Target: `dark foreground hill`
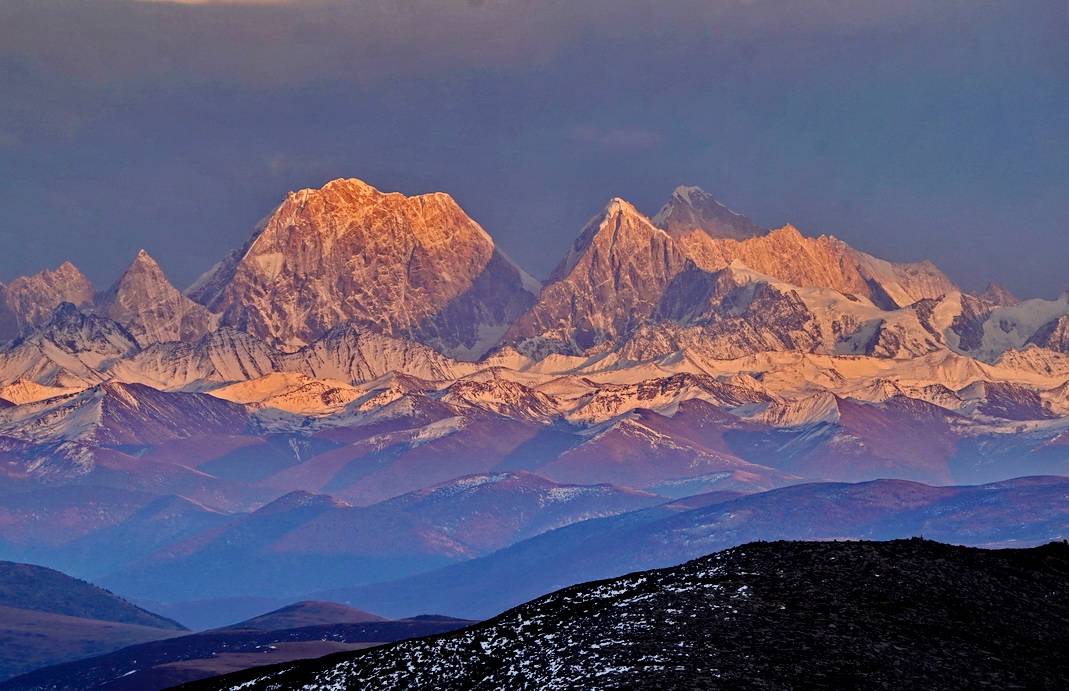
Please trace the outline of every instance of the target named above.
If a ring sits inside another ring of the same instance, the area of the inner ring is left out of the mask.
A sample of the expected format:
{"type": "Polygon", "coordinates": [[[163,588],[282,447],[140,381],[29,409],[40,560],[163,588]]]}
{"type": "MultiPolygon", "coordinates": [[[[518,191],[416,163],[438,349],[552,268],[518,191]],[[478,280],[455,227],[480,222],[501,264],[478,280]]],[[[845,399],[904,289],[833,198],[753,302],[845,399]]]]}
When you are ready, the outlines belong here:
{"type": "Polygon", "coordinates": [[[857,688],[1008,688],[1065,689],[1069,681],[1069,545],[1061,543],[1021,550],[980,550],[915,539],[886,542],[756,542],[670,568],[569,587],[462,631],[355,653],[249,671],[192,685],[191,689],[269,689],[316,688],[351,689],[446,688],[494,689],[857,688]]]}
{"type": "MultiPolygon", "coordinates": [[[[0,683],[0,691],[152,691],[249,668],[376,646],[395,641],[452,631],[470,625],[471,621],[432,616],[392,621],[378,619],[357,623],[347,622],[355,611],[343,607],[333,613],[342,615],[342,621],[274,630],[265,630],[247,626],[218,629],[126,647],[106,654],[35,670],[0,683]]],[[[277,612],[263,617],[263,623],[268,623],[277,612]]],[[[331,614],[321,609],[320,614],[331,614]]]]}

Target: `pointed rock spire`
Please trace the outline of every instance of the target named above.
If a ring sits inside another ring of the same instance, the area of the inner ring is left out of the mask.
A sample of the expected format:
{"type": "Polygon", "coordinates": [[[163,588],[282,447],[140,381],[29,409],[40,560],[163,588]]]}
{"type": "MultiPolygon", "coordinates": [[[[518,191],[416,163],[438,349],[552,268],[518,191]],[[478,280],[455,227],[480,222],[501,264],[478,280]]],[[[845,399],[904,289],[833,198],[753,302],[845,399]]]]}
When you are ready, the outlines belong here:
{"type": "Polygon", "coordinates": [[[568,254],[557,267],[550,278],[550,282],[562,279],[570,273],[580,259],[594,247],[604,252],[611,252],[614,246],[637,242],[641,244],[644,238],[664,241],[665,232],[657,228],[631,203],[619,197],[613,197],[600,212],[590,219],[580,232],[570,249],[568,254]]]}
{"type": "Polygon", "coordinates": [[[98,299],[98,308],[102,314],[124,325],[135,337],[141,345],[171,341],[188,341],[197,339],[217,326],[218,319],[205,308],[181,294],[168,280],[160,266],[145,250],[141,249],[116,283],[98,299]]]}
{"type": "Polygon", "coordinates": [[[536,304],[506,333],[505,342],[517,344],[522,352],[534,356],[555,352],[578,354],[603,341],[616,339],[644,319],[653,311],[665,286],[685,265],[686,257],[668,234],[657,228],[629,202],[615,198],[583,228],[568,255],[557,268],[536,304]]]}

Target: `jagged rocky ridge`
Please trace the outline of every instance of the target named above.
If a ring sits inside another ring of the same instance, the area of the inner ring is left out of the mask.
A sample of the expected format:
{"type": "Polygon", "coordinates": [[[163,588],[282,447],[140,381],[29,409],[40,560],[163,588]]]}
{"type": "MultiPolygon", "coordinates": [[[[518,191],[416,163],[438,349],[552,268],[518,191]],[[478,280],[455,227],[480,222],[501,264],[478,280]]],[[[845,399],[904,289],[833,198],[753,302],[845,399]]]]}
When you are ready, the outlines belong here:
{"type": "Polygon", "coordinates": [[[141,250],[116,284],[96,299],[100,314],[124,325],[142,346],[163,342],[195,340],[215,329],[219,319],[202,306],[192,301],[171,285],[158,264],[147,252],[141,250]]]}
{"type": "MultiPolygon", "coordinates": [[[[512,345],[537,358],[556,353],[581,354],[615,349],[641,329],[670,332],[679,325],[678,312],[709,311],[759,330],[749,322],[774,292],[786,313],[781,320],[762,316],[769,331],[789,329],[800,321],[829,323],[835,331],[800,340],[757,337],[734,348],[751,354],[769,348],[899,357],[942,348],[992,361],[1008,350],[1033,345],[1056,351],[1064,349],[1057,322],[1069,309],[1063,300],[1021,302],[997,285],[976,297],[965,295],[931,263],[896,264],[872,257],[830,236],[807,237],[790,225],[766,232],[695,187],[680,187],[652,220],[622,199],[615,199],[585,227],[543,289],[496,248],[490,236],[445,193],[409,196],[381,191],[352,178],[292,193],[257,229],[246,245],[221,261],[182,296],[169,282],[155,261],[142,250],[116,284],[99,296],[72,264],[14,281],[2,289],[0,330],[11,338],[45,324],[55,308],[65,301],[123,324],[142,348],[168,341],[193,342],[223,325],[245,331],[286,352],[318,340],[338,327],[351,324],[362,330],[425,343],[450,356],[473,361],[495,347],[512,345]],[[700,287],[725,271],[749,276],[744,282],[763,297],[747,315],[748,295],[709,306],[700,287]]],[[[722,360],[735,356],[714,341],[711,347],[722,360]]]]}
{"type": "MultiPolygon", "coordinates": [[[[464,559],[480,563],[494,550],[622,521],[641,534],[642,517],[749,495],[777,520],[776,488],[814,480],[912,479],[938,485],[999,481],[1028,474],[1069,474],[1069,298],[1020,301],[997,287],[975,296],[962,293],[931,265],[885,263],[829,237],[809,237],[790,227],[765,232],[695,188],[681,188],[654,219],[617,198],[589,223],[543,289],[514,266],[447,195],[387,195],[359,181],[345,180],[291,195],[248,242],[184,294],[171,285],[156,262],[143,251],[109,290],[97,293],[73,266],[11,282],[0,296],[0,478],[0,554],[60,566],[146,597],[258,594],[278,597],[416,576],[443,579],[464,559]]],[[[985,525],[949,488],[902,489],[914,519],[916,495],[934,493],[963,520],[957,540],[974,539],[970,521],[985,525]]],[[[1029,537],[1063,535],[1056,500],[1032,505],[1029,537]]],[[[706,552],[655,536],[644,556],[706,552]]],[[[617,554],[587,578],[679,560],[631,563],[617,554]]],[[[720,546],[733,544],[732,510],[702,524],[716,529],[720,546]]],[[[526,597],[575,581],[577,552],[564,550],[568,573],[526,597]]],[[[509,565],[513,574],[546,576],[545,569],[509,565]]],[[[434,589],[447,597],[458,584],[438,579],[434,589]]],[[[465,571],[465,585],[487,584],[465,571]]],[[[1020,525],[1006,540],[1026,537],[1020,525]]]]}
{"type": "Polygon", "coordinates": [[[1069,570],[1069,548],[1062,542],[1026,550],[977,550],[914,539],[889,542],[752,543],[670,568],[568,587],[459,632],[362,651],[248,671],[186,686],[190,689],[360,688],[365,689],[436,688],[646,689],[679,688],[845,688],[1008,687],[1059,688],[1069,676],[1069,667],[1061,652],[1069,643],[1069,602],[1061,595],[1069,570]]]}
{"type": "Polygon", "coordinates": [[[455,353],[479,356],[495,342],[503,330],[533,301],[538,285],[496,249],[490,236],[469,217],[449,195],[439,193],[409,197],[395,193],[385,194],[359,180],[336,180],[317,190],[304,189],[289,196],[242,249],[201,278],[189,294],[222,316],[223,322],[284,345],[297,346],[313,342],[340,324],[351,323],[386,334],[415,338],[455,353]]]}
{"type": "Polygon", "coordinates": [[[1068,294],[1056,300],[1019,300],[994,287],[979,297],[962,293],[929,264],[894,264],[873,258],[830,237],[809,238],[791,227],[765,232],[695,188],[680,188],[653,220],[618,198],[589,222],[542,290],[497,250],[487,234],[448,196],[386,194],[356,179],[291,194],[244,246],[209,272],[185,296],[170,285],[157,263],[142,251],[114,286],[98,296],[72,265],[11,283],[2,293],[17,336],[0,349],[0,446],[7,457],[4,473],[20,482],[108,476],[111,482],[174,488],[231,508],[289,489],[338,493],[351,501],[372,502],[469,473],[531,469],[563,483],[620,482],[644,488],[698,477],[760,490],[803,479],[865,479],[886,474],[925,481],[986,481],[1028,472],[1063,472],[1069,422],[1068,294]],[[915,446],[894,429],[923,430],[939,443],[915,446]],[[275,459],[250,474],[252,448],[275,459]]]}

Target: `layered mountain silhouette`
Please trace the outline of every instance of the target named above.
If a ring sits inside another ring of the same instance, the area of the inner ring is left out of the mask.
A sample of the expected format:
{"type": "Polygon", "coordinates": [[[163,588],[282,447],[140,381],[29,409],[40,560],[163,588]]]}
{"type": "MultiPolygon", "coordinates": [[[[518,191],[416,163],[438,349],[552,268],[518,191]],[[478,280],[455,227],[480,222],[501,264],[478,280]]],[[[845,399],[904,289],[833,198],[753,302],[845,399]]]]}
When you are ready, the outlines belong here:
{"type": "Polygon", "coordinates": [[[887,262],[828,235],[812,235],[790,225],[764,229],[695,187],[679,187],[653,217],[617,197],[587,222],[544,284],[529,277],[448,194],[401,195],[347,178],[289,194],[249,238],[184,292],[171,285],[157,261],[141,251],[109,288],[98,292],[71,263],[0,286],[0,558],[43,564],[98,582],[163,611],[209,613],[212,626],[249,618],[251,602],[280,606],[300,600],[344,599],[357,609],[398,617],[432,611],[481,617],[568,583],[673,563],[750,538],[908,537],[914,530],[969,544],[1026,544],[1066,537],[1058,481],[1019,478],[1069,475],[1069,293],[1054,299],[1019,299],[998,286],[970,295],[929,262],[887,262]],[[835,514],[835,505],[873,521],[861,524],[835,514]],[[426,603],[426,608],[401,612],[402,601],[426,603]],[[485,593],[480,609],[468,587],[485,593]]]}
{"type": "Polygon", "coordinates": [[[0,562],[0,681],[33,669],[110,651],[133,644],[181,635],[186,630],[178,623],[142,609],[108,591],[54,570],[30,564],[0,562]]]}
{"type": "Polygon", "coordinates": [[[98,294],[72,265],[14,281],[3,288],[5,344],[0,355],[0,427],[7,479],[20,487],[73,480],[163,495],[176,494],[221,511],[248,510],[292,490],[331,494],[364,505],[471,474],[530,471],[562,483],[630,485],[642,490],[697,478],[759,491],[803,479],[860,480],[888,476],[931,482],[971,482],[1066,470],[1064,421],[1069,411],[1069,298],[1019,300],[995,285],[980,295],[964,294],[932,264],[885,262],[829,236],[808,236],[791,226],[765,231],[695,187],[680,187],[652,219],[623,199],[614,199],[586,225],[543,287],[518,268],[450,196],[440,193],[411,196],[383,192],[360,180],[345,179],[292,193],[262,222],[246,245],[225,258],[183,295],[168,282],[158,263],[142,250],[111,288],[98,294]]]}
{"type": "Polygon", "coordinates": [[[188,689],[364,688],[369,689],[424,688],[727,688],[860,687],[881,689],[982,686],[1051,688],[1059,686],[1069,672],[1061,652],[1069,641],[1063,622],[1069,613],[1065,598],[1057,597],[1069,565],[1069,547],[1062,542],[1026,550],[978,551],[916,539],[890,542],[780,542],[748,544],[660,571],[644,571],[566,588],[458,632],[374,649],[253,670],[189,685],[188,689]]]}

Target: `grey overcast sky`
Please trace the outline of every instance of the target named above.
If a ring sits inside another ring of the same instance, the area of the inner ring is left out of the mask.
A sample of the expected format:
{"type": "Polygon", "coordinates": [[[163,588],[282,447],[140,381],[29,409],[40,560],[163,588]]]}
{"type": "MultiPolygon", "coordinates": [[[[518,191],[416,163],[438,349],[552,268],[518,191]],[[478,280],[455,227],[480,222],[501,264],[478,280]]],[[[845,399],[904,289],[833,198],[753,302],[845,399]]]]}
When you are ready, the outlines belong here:
{"type": "Polygon", "coordinates": [[[181,287],[248,237],[255,223],[290,191],[340,177],[359,177],[382,189],[414,193],[441,189],[454,195],[510,255],[539,277],[547,275],[587,219],[612,196],[623,196],[653,214],[677,184],[697,184],[767,227],[792,222],[808,234],[832,233],[867,251],[895,260],[931,258],[969,290],[996,279],[1024,296],[1053,296],[1069,287],[1069,7],[1065,0],[962,1],[468,0],[170,2],[119,0],[0,0],[0,281],[72,260],[104,289],[143,246],[181,287]]]}

